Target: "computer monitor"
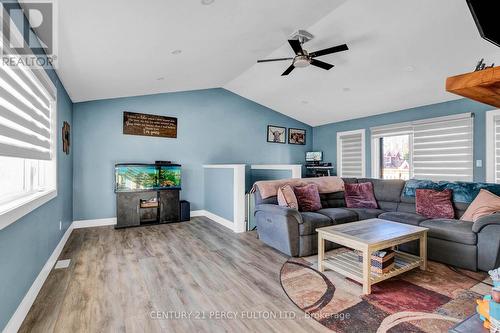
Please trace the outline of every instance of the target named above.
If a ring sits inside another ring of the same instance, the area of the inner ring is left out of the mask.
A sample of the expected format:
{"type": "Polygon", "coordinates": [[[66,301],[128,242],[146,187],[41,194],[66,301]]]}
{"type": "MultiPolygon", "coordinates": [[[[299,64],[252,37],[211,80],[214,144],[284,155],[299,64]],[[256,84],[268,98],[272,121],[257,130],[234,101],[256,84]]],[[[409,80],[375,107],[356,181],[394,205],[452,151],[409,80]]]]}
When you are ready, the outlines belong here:
{"type": "Polygon", "coordinates": [[[306,162],[321,162],[323,158],[322,152],[316,151],[318,152],[306,152],[306,162]]]}

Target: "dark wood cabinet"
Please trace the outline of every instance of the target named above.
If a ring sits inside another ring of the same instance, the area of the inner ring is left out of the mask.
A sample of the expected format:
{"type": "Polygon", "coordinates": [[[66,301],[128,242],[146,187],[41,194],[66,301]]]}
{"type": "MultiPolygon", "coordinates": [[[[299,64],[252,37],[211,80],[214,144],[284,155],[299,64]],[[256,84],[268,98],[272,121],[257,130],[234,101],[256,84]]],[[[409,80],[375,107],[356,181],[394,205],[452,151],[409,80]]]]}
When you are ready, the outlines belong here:
{"type": "Polygon", "coordinates": [[[132,192],[120,192],[116,193],[117,197],[117,223],[115,228],[122,228],[163,223],[180,222],[180,192],[177,188],[172,190],[156,190],[132,192]]]}

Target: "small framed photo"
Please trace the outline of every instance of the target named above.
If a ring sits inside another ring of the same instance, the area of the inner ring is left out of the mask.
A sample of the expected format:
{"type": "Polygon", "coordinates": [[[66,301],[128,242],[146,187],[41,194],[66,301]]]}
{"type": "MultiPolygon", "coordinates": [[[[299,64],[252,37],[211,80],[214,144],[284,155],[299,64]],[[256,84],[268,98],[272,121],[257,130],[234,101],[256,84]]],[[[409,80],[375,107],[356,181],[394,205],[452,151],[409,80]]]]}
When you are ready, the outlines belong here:
{"type": "Polygon", "coordinates": [[[288,133],[288,143],[290,144],[301,145],[305,145],[306,143],[306,130],[303,129],[289,128],[288,133]]]}
{"type": "Polygon", "coordinates": [[[268,125],[267,128],[267,142],[278,143],[285,144],[286,142],[286,128],[284,127],[276,126],[272,125],[268,125]]]}

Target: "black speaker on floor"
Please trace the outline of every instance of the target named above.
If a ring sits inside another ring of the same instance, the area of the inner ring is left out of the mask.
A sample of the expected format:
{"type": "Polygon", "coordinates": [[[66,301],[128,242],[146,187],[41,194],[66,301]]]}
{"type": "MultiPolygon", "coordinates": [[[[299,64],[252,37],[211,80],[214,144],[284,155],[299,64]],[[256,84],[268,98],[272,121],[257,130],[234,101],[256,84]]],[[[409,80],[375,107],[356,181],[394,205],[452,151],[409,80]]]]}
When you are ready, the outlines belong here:
{"type": "Polygon", "coordinates": [[[180,220],[181,222],[190,220],[190,204],[189,202],[185,200],[181,200],[180,203],[180,220]]]}

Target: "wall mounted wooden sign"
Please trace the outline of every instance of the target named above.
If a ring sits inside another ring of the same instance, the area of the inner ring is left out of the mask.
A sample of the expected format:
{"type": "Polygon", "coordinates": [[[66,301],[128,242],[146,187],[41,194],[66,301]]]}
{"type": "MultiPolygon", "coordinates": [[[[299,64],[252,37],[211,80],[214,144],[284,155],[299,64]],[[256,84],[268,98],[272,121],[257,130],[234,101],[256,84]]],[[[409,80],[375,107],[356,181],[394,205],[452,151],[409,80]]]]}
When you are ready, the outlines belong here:
{"type": "Polygon", "coordinates": [[[150,136],[160,137],[177,138],[177,118],[155,115],[136,113],[128,112],[124,112],[123,117],[123,134],[133,135],[150,136]]]}

